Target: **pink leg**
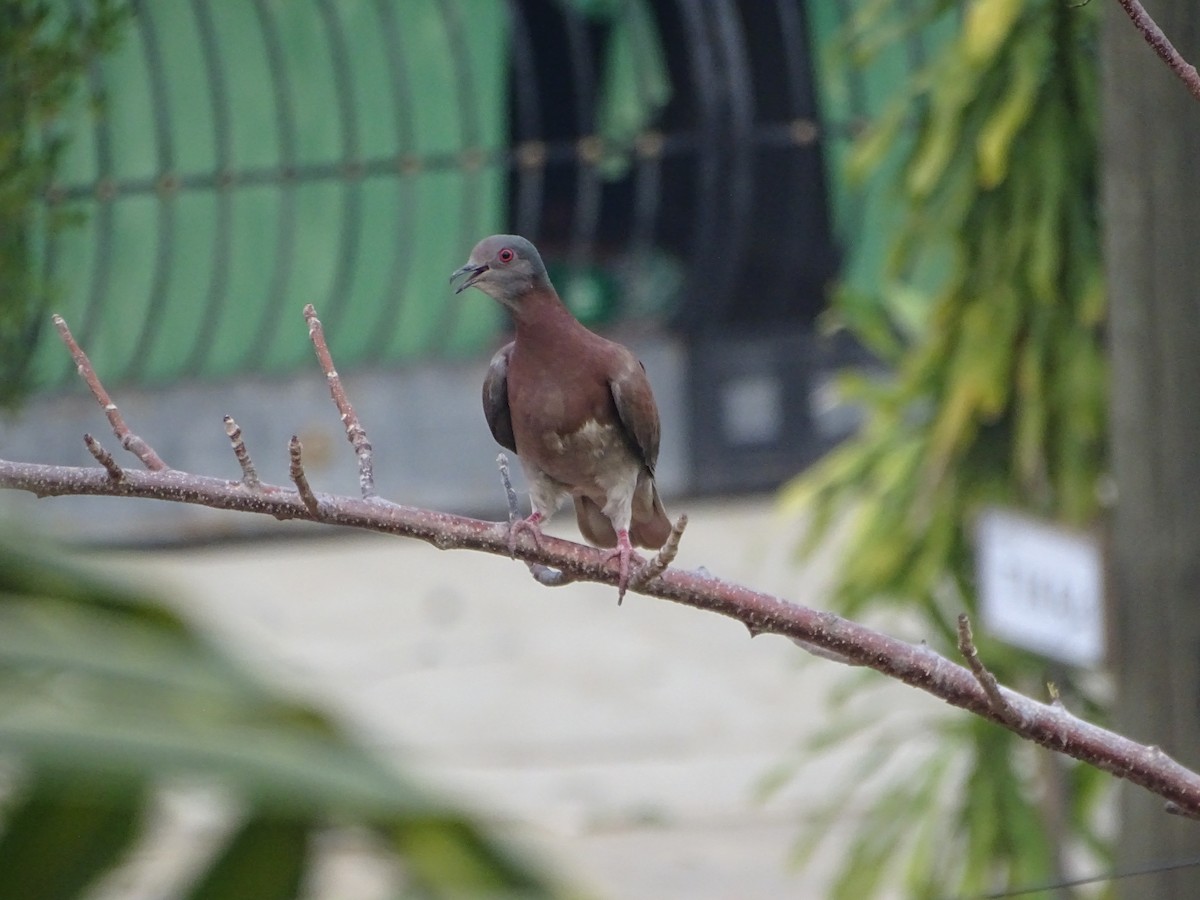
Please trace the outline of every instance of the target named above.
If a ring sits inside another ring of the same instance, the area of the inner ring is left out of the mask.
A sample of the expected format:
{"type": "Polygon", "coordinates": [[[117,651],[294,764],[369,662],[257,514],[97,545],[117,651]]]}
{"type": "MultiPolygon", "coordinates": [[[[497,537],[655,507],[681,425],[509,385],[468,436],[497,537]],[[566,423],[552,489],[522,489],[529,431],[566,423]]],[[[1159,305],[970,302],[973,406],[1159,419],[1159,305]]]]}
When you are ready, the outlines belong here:
{"type": "Polygon", "coordinates": [[[510,525],[508,540],[510,555],[515,556],[518,537],[523,532],[529,533],[534,542],[540,549],[541,545],[541,532],[539,524],[545,517],[540,512],[534,511],[529,517],[517,520],[510,525]]]}
{"type": "Polygon", "coordinates": [[[630,569],[631,562],[636,560],[640,566],[642,561],[640,556],[634,552],[627,529],[622,529],[617,532],[618,542],[617,547],[603,555],[606,563],[615,560],[619,560],[618,605],[622,602],[629,583],[630,569]]]}

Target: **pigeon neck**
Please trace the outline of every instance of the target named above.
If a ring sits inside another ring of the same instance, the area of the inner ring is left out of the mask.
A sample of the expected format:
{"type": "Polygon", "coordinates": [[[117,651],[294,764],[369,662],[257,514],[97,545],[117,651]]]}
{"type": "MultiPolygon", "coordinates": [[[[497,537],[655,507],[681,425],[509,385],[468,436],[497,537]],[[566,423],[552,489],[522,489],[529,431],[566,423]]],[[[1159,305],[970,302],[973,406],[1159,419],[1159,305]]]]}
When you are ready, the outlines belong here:
{"type": "Polygon", "coordinates": [[[535,289],[524,296],[512,311],[518,339],[523,335],[532,336],[549,331],[553,332],[578,326],[577,322],[551,286],[547,285],[535,289]]]}

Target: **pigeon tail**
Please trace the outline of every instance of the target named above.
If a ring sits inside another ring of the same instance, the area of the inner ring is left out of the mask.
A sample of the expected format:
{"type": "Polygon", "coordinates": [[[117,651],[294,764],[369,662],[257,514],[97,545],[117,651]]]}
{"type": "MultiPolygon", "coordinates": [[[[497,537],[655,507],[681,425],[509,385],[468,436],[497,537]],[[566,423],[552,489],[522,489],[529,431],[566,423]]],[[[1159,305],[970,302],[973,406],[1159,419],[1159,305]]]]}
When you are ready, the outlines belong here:
{"type": "MultiPolygon", "coordinates": [[[[639,489],[635,495],[629,534],[632,544],[645,549],[659,549],[666,543],[671,531],[671,524],[655,486],[651,481],[649,491],[639,489]]],[[[618,546],[618,535],[616,529],[597,503],[585,496],[575,496],[574,500],[577,522],[581,533],[588,542],[600,548],[612,548],[618,546]]]]}
{"type": "Polygon", "coordinates": [[[647,549],[660,549],[670,537],[672,526],[655,485],[651,480],[648,496],[640,488],[635,495],[630,532],[631,539],[635,545],[647,549]]]}
{"type": "Polygon", "coordinates": [[[617,533],[609,519],[603,513],[599,505],[586,496],[574,496],[574,503],[579,530],[586,540],[593,545],[602,548],[612,548],[617,546],[617,533]]]}

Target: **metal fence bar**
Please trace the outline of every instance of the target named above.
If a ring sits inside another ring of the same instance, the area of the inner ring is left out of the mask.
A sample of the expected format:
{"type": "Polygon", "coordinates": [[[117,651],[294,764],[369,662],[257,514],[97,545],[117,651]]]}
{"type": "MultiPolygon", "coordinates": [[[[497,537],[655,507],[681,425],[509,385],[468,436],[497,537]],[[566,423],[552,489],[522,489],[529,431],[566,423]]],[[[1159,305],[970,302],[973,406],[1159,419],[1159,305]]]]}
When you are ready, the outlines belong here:
{"type": "Polygon", "coordinates": [[[205,299],[205,312],[200,318],[194,342],[183,366],[184,373],[193,377],[200,373],[211,345],[220,333],[226,307],[231,301],[229,289],[229,273],[233,225],[231,118],[228,90],[221,51],[208,3],[203,0],[192,0],[190,5],[200,41],[200,48],[204,65],[213,125],[212,137],[214,156],[216,223],[213,236],[212,259],[205,299]]]}
{"type": "MultiPolygon", "coordinates": [[[[718,151],[722,144],[723,108],[722,97],[723,91],[708,21],[708,0],[681,0],[680,6],[689,48],[694,95],[693,100],[699,107],[697,138],[702,149],[697,160],[695,228],[690,255],[695,260],[705,260],[708,251],[723,247],[720,197],[722,192],[722,161],[718,151]]],[[[692,307],[681,320],[685,328],[692,331],[702,331],[711,321],[711,309],[715,299],[710,291],[706,260],[702,280],[695,275],[690,276],[688,289],[689,303],[692,307]]]]}
{"type": "Polygon", "coordinates": [[[603,152],[602,139],[597,135],[595,70],[596,56],[589,33],[589,24],[584,15],[574,6],[567,6],[564,12],[567,42],[575,64],[573,84],[574,89],[575,135],[577,142],[576,175],[567,260],[569,282],[578,277],[587,265],[595,235],[600,206],[602,183],[598,166],[603,152]]]}
{"type": "Polygon", "coordinates": [[[127,377],[137,378],[143,375],[153,349],[154,339],[159,332],[167,298],[167,289],[175,248],[176,212],[174,199],[175,157],[170,121],[170,110],[166,92],[166,73],[151,10],[152,5],[141,0],[133,2],[134,17],[146,64],[151,101],[156,167],[159,174],[155,187],[157,220],[154,264],[144,316],[126,369],[127,377]]]}
{"type": "MultiPolygon", "coordinates": [[[[805,159],[815,154],[818,143],[824,135],[836,130],[827,123],[818,124],[816,109],[817,86],[813,77],[814,64],[808,50],[811,33],[799,0],[777,0],[776,6],[788,84],[787,122],[778,123],[778,134],[761,137],[763,147],[790,146],[793,150],[790,167],[791,179],[785,190],[789,196],[799,197],[805,189],[812,190],[805,159]]],[[[829,217],[825,215],[802,216],[798,209],[793,213],[799,245],[806,247],[818,246],[820,233],[829,227],[829,217]]],[[[799,283],[805,262],[800,254],[784,252],[782,259],[780,281],[784,284],[799,283]]]]}
{"type": "MultiPolygon", "coordinates": [[[[96,226],[93,230],[95,245],[82,322],[78,332],[80,342],[85,346],[94,347],[102,313],[102,301],[111,278],[115,210],[112,202],[116,194],[116,188],[109,175],[113,170],[112,139],[107,117],[97,116],[93,119],[92,134],[97,180],[88,187],[88,193],[97,200],[97,208],[95,212],[96,226]]],[[[103,80],[100,60],[93,59],[88,66],[87,87],[91,96],[96,97],[103,95],[103,80]]],[[[75,14],[82,15],[81,3],[77,0],[73,4],[75,14]]],[[[75,367],[63,364],[64,379],[75,367]]]]}
{"type": "Polygon", "coordinates": [[[725,162],[727,167],[726,190],[728,205],[723,251],[717,259],[716,271],[711,274],[715,285],[715,301],[711,306],[709,324],[717,327],[728,321],[730,306],[746,300],[743,289],[737,284],[737,274],[745,260],[748,232],[753,200],[755,153],[742,149],[755,146],[754,132],[755,101],[744,33],[729,0],[712,0],[709,10],[721,67],[725,75],[728,128],[724,135],[725,162]]]}
{"type": "MultiPolygon", "coordinates": [[[[652,243],[658,216],[661,194],[662,164],[662,137],[658,131],[646,131],[634,143],[634,197],[632,207],[630,235],[631,257],[625,276],[624,290],[627,295],[634,295],[645,280],[653,247],[652,243]]],[[[635,65],[655,50],[651,45],[656,37],[639,27],[634,38],[642,47],[641,52],[634,52],[635,65]]],[[[647,82],[650,77],[643,64],[638,66],[635,78],[641,104],[645,107],[649,94],[647,82]]]]}
{"type": "Polygon", "coordinates": [[[359,130],[352,73],[348,59],[349,52],[344,31],[337,10],[331,0],[317,0],[316,7],[321,18],[329,52],[337,106],[340,158],[336,164],[340,170],[338,181],[341,186],[341,212],[337,254],[334,272],[322,313],[326,327],[333,331],[338,330],[347,306],[348,289],[353,278],[359,252],[362,204],[362,173],[359,130]]]}
{"type": "MultiPolygon", "coordinates": [[[[449,46],[464,48],[452,57],[455,64],[453,86],[463,151],[458,165],[467,182],[461,195],[459,215],[459,244],[465,248],[471,246],[478,237],[477,231],[481,208],[482,172],[487,163],[481,124],[481,112],[475,93],[475,82],[470,54],[466,47],[466,29],[457,0],[440,0],[440,8],[449,46]]],[[[442,351],[455,331],[467,298],[460,294],[450,297],[440,308],[439,320],[430,346],[434,352],[442,351]]]]}
{"type": "Polygon", "coordinates": [[[254,0],[254,7],[263,43],[268,70],[270,74],[280,165],[276,181],[280,188],[276,251],[268,295],[271,302],[264,303],[258,325],[239,368],[248,371],[262,371],[287,300],[295,249],[296,212],[295,177],[297,167],[296,122],[287,85],[284,57],[277,26],[268,0],[254,0]]]}
{"type": "Polygon", "coordinates": [[[387,169],[373,170],[369,163],[363,165],[368,174],[395,177],[399,196],[396,211],[390,270],[385,295],[378,303],[378,313],[365,347],[365,359],[375,363],[382,359],[399,320],[404,298],[403,286],[411,267],[411,254],[404,251],[411,246],[417,223],[408,212],[415,204],[415,181],[406,170],[407,160],[415,158],[414,143],[415,131],[412,119],[412,83],[406,70],[395,3],[390,0],[376,0],[375,9],[379,22],[385,50],[394,127],[396,154],[387,161],[387,169]]]}
{"type": "Polygon", "coordinates": [[[536,242],[540,239],[540,215],[545,179],[545,144],[541,108],[533,59],[533,47],[523,6],[516,0],[508,0],[507,8],[512,46],[514,122],[513,142],[515,155],[515,207],[511,215],[517,232],[536,242]]]}

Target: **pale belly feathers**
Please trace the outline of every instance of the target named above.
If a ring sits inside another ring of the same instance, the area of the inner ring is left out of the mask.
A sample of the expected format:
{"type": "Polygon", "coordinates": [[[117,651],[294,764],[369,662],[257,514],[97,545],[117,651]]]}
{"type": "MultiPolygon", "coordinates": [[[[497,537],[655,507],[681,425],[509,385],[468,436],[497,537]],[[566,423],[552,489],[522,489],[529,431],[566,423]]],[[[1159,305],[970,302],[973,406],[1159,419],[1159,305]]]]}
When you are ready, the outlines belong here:
{"type": "Polygon", "coordinates": [[[642,466],[617,425],[600,425],[594,420],[589,420],[573,433],[544,432],[537,465],[522,456],[521,461],[526,474],[534,507],[548,515],[558,508],[567,495],[586,496],[593,500],[605,513],[627,523],[642,466]]]}
{"type": "Polygon", "coordinates": [[[595,420],[588,420],[575,432],[566,435],[551,431],[543,434],[541,452],[537,454],[544,474],[558,482],[572,494],[587,494],[599,496],[611,489],[616,481],[635,481],[641,467],[619,426],[598,424],[595,420]]]}

